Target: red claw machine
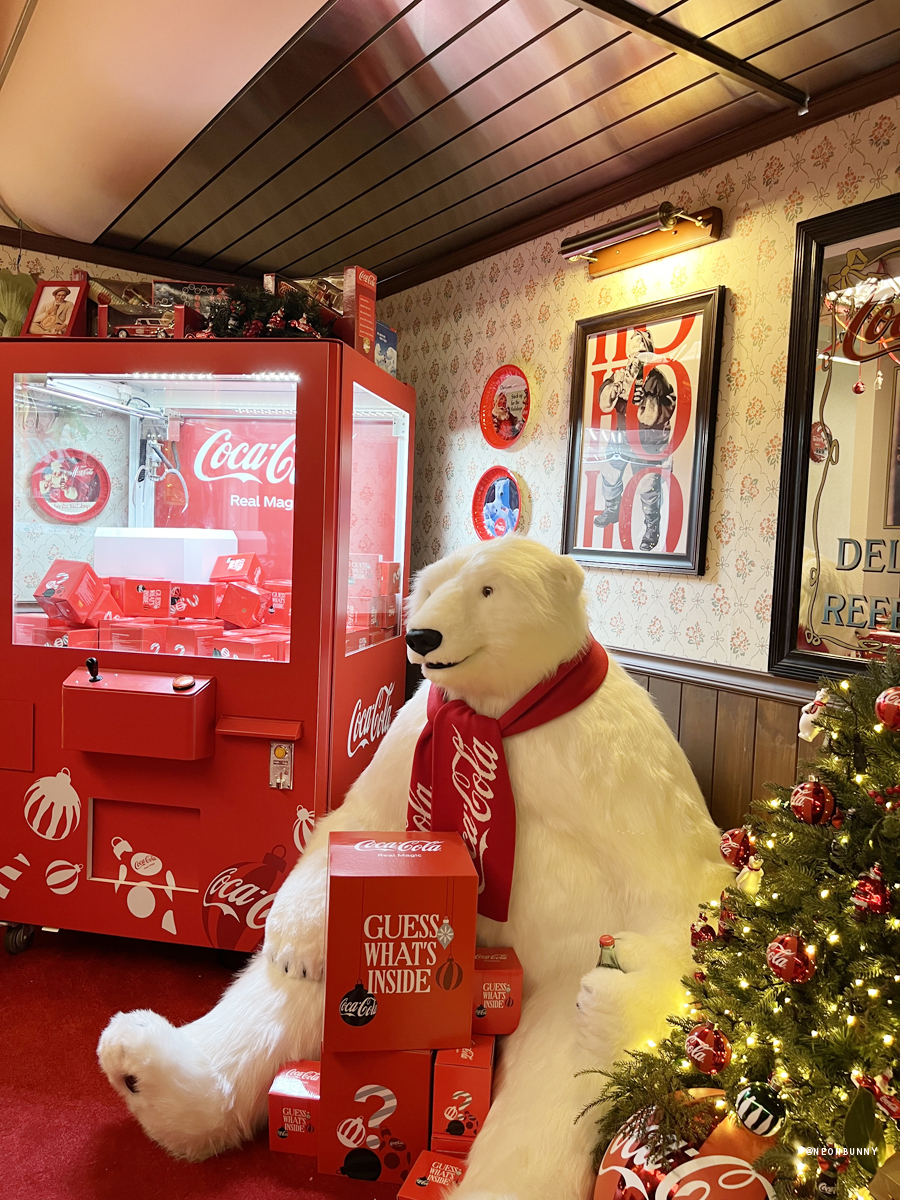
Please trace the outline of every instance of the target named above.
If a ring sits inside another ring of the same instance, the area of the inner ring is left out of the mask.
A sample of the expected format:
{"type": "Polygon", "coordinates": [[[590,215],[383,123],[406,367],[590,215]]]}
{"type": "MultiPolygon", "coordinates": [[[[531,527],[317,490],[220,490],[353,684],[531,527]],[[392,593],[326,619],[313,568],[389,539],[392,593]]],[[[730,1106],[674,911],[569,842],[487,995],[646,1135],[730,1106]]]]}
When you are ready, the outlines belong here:
{"type": "Polygon", "coordinates": [[[249,951],[259,943],[271,899],[305,845],[317,817],[336,804],[372,757],[404,695],[403,599],[408,587],[414,392],[341,343],[330,341],[61,342],[0,340],[0,467],[6,515],[0,526],[0,653],[0,913],[10,951],[25,948],[35,926],[67,928],[249,951]]]}

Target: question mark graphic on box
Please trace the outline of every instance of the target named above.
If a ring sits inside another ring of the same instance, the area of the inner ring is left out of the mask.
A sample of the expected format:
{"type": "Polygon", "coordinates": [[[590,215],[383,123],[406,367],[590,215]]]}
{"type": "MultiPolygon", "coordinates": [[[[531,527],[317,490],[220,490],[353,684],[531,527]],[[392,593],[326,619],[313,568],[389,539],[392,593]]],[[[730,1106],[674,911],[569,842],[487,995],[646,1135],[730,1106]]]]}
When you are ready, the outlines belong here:
{"type": "Polygon", "coordinates": [[[460,1119],[467,1108],[472,1102],[472,1098],[471,1094],[465,1091],[455,1091],[452,1096],[452,1100],[457,1101],[456,1105],[450,1105],[445,1110],[444,1115],[447,1120],[451,1120],[460,1119]]]}
{"type": "MultiPolygon", "coordinates": [[[[354,1099],[357,1103],[362,1103],[371,1097],[377,1097],[383,1101],[383,1105],[372,1114],[368,1121],[368,1128],[377,1130],[382,1121],[393,1115],[397,1108],[397,1099],[393,1092],[388,1088],[381,1085],[374,1084],[361,1086],[356,1093],[354,1099]]],[[[371,1149],[377,1149],[380,1144],[380,1139],[376,1133],[370,1133],[366,1140],[366,1145],[371,1149]]]]}

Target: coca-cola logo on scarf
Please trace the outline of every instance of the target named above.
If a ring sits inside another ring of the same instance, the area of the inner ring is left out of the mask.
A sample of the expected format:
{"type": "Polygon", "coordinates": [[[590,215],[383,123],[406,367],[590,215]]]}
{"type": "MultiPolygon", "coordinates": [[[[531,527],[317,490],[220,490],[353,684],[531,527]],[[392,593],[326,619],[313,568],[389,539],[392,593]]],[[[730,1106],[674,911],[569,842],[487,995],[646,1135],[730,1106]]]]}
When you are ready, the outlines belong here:
{"type": "Polygon", "coordinates": [[[485,887],[484,864],[489,828],[492,816],[491,803],[495,794],[490,784],[496,779],[499,751],[487,742],[473,737],[471,746],[467,745],[455,725],[453,731],[453,743],[455,750],[451,768],[453,785],[463,801],[462,818],[462,836],[472,856],[479,878],[479,894],[485,887]]]}

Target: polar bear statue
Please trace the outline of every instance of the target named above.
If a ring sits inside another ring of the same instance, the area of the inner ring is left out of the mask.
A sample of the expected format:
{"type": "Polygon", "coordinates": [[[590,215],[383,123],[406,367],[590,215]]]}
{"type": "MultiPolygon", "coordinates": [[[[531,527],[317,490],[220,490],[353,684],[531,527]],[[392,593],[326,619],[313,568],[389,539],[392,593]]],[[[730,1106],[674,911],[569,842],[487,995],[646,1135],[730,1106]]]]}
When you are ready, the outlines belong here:
{"type": "MultiPolygon", "coordinates": [[[[733,876],[718,854],[717,835],[688,762],[646,693],[611,659],[601,686],[571,711],[503,740],[515,811],[514,867],[505,922],[479,916],[478,939],[481,945],[513,945],[524,967],[525,989],[520,1027],[502,1045],[492,1109],[471,1153],[459,1200],[585,1200],[589,1192],[593,1123],[573,1119],[598,1088],[597,1075],[575,1076],[582,1068],[607,1067],[627,1048],[663,1031],[665,1014],[681,1007],[680,977],[690,968],[689,928],[700,902],[715,897],[733,876]],[[621,970],[594,967],[599,935],[615,934],[621,970]]],[[[408,605],[409,655],[428,680],[400,711],[371,763],[352,787],[343,805],[319,823],[308,848],[278,893],[267,920],[264,945],[208,1015],[179,1029],[149,1010],[115,1014],[99,1041],[98,1056],[107,1076],[149,1136],[174,1155],[197,1160],[235,1146],[265,1120],[267,1088],[283,1061],[317,1057],[322,1030],[327,837],[330,830],[405,830],[413,754],[424,727],[430,686],[487,717],[498,717],[590,645],[582,571],[576,563],[532,541],[513,536],[457,551],[419,573],[408,605]]]]}

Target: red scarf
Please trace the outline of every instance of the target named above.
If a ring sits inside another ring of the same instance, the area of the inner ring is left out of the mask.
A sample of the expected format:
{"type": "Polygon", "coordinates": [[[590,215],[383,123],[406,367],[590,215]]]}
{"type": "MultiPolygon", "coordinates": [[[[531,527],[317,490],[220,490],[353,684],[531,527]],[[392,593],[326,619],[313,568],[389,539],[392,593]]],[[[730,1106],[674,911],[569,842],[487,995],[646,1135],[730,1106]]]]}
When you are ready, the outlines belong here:
{"type": "Polygon", "coordinates": [[[501,922],[507,921],[514,863],[516,828],[515,803],[501,739],[524,732],[565,714],[585,702],[603,683],[609,666],[606,652],[592,637],[586,647],[577,657],[561,665],[553,676],[532,689],[499,719],[476,714],[463,700],[448,701],[441,690],[432,684],[428,697],[427,722],[418,740],[413,763],[406,828],[411,831],[459,831],[468,848],[479,876],[479,914],[501,922]]]}

